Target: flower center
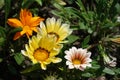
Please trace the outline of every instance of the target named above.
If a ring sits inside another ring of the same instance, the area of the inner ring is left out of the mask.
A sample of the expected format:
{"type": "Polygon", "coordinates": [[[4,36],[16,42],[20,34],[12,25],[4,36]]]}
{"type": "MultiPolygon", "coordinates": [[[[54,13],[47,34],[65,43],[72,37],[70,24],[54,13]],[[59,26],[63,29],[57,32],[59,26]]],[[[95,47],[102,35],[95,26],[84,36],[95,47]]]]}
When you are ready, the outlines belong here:
{"type": "Polygon", "coordinates": [[[40,49],[35,50],[34,55],[33,53],[34,58],[38,61],[45,61],[49,56],[49,52],[47,50],[39,48],[40,49]]]}
{"type": "Polygon", "coordinates": [[[51,32],[47,34],[49,34],[49,35],[56,38],[56,41],[60,40],[59,39],[59,35],[53,32],[51,32]]]}
{"type": "Polygon", "coordinates": [[[81,62],[79,59],[74,59],[73,62],[73,64],[77,65],[82,63],[81,62]]]}

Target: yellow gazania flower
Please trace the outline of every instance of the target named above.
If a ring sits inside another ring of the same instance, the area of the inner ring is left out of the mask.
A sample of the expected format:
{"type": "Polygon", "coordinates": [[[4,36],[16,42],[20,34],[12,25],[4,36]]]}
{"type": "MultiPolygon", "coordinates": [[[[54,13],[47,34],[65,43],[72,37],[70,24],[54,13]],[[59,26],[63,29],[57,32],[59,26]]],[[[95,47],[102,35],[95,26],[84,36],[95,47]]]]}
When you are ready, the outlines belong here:
{"type": "Polygon", "coordinates": [[[12,18],[8,19],[7,23],[11,26],[16,28],[21,27],[22,29],[22,31],[21,32],[17,32],[14,37],[14,41],[15,40],[19,38],[23,35],[26,34],[29,39],[29,36],[31,36],[33,31],[37,32],[37,26],[39,25],[40,21],[43,21],[45,19],[38,17],[32,17],[32,13],[28,10],[24,9],[21,9],[20,14],[20,20],[16,19],[17,18],[12,18]]]}
{"type": "Polygon", "coordinates": [[[63,43],[66,41],[62,41],[73,32],[72,31],[69,27],[70,27],[70,25],[65,23],[62,24],[61,21],[61,19],[56,20],[54,17],[52,18],[48,18],[46,21],[46,25],[42,22],[40,23],[40,27],[39,31],[40,35],[43,34],[41,35],[46,35],[55,37],[56,38],[56,42],[59,43],[63,43]]]}
{"type": "Polygon", "coordinates": [[[54,56],[58,55],[59,52],[62,47],[62,45],[56,45],[55,39],[52,37],[44,36],[36,35],[38,36],[33,36],[32,39],[29,39],[29,44],[27,44],[25,45],[26,51],[25,50],[21,50],[22,54],[30,58],[33,63],[35,64],[36,63],[40,63],[41,64],[41,68],[44,70],[46,70],[46,65],[50,64],[51,62],[56,63],[60,62],[61,60],[61,59],[54,56]]]}

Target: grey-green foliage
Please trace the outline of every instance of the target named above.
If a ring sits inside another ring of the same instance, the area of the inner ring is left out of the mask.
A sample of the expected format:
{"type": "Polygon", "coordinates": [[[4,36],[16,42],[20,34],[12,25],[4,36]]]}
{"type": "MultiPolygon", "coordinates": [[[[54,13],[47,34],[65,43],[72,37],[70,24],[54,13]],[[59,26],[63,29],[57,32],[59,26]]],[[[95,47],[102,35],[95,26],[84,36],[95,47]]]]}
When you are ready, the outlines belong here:
{"type": "Polygon", "coordinates": [[[100,33],[99,31],[102,30],[104,31],[106,28],[107,30],[112,28],[118,25],[116,22],[117,17],[120,12],[120,3],[119,5],[118,0],[96,0],[92,1],[94,0],[89,1],[89,3],[84,3],[80,0],[76,0],[78,1],[75,1],[74,6],[69,6],[65,7],[58,4],[54,4],[54,5],[57,9],[58,10],[53,10],[52,13],[57,16],[58,16],[71,23],[72,28],[75,28],[76,27],[81,30],[81,29],[87,31],[87,33],[92,34],[95,32],[100,33]]]}

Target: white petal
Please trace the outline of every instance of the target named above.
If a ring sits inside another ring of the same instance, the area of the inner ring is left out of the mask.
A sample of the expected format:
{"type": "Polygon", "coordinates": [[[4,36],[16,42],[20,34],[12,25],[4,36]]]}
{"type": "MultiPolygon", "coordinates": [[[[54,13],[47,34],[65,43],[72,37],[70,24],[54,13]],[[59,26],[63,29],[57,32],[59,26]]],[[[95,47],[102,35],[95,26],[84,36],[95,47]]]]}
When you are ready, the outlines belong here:
{"type": "Polygon", "coordinates": [[[27,51],[21,50],[21,52],[24,56],[28,56],[26,52],[27,51]]]}
{"type": "Polygon", "coordinates": [[[85,64],[86,63],[92,62],[92,59],[88,58],[86,58],[85,60],[85,64]]]}
{"type": "Polygon", "coordinates": [[[69,65],[68,67],[69,69],[73,69],[75,67],[73,65],[69,65]]]}
{"type": "Polygon", "coordinates": [[[85,67],[84,69],[81,65],[79,68],[81,71],[84,71],[85,67]]]}
{"type": "Polygon", "coordinates": [[[73,64],[69,61],[66,61],[66,65],[71,65],[73,64]]]}
{"type": "Polygon", "coordinates": [[[73,66],[77,69],[79,69],[80,65],[75,65],[73,66]]]}
{"type": "Polygon", "coordinates": [[[91,52],[88,52],[86,55],[86,57],[90,57],[91,56],[91,52]]]}

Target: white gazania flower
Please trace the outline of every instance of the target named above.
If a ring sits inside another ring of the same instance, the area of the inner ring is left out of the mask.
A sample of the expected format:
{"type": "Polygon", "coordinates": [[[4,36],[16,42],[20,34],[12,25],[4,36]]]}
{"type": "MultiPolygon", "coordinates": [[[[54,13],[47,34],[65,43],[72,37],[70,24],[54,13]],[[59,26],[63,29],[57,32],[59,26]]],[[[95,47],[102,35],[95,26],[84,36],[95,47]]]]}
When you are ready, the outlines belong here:
{"type": "Polygon", "coordinates": [[[65,51],[65,55],[66,53],[65,58],[66,60],[67,58],[66,65],[68,65],[68,68],[71,69],[75,68],[80,70],[83,71],[84,71],[84,70],[87,66],[90,67],[91,67],[90,61],[91,63],[92,61],[92,59],[90,59],[91,53],[92,52],[87,52],[87,49],[78,48],[78,50],[76,47],[72,47],[71,49],[65,51]]]}
{"type": "Polygon", "coordinates": [[[57,21],[54,17],[52,18],[47,18],[45,25],[42,21],[40,24],[40,28],[37,29],[39,29],[38,33],[41,35],[46,35],[51,36],[56,38],[56,42],[59,43],[64,43],[67,41],[64,41],[66,37],[70,35],[72,32],[71,28],[70,30],[70,25],[65,23],[63,23],[62,24],[61,19],[57,19],[57,21]]]}

